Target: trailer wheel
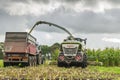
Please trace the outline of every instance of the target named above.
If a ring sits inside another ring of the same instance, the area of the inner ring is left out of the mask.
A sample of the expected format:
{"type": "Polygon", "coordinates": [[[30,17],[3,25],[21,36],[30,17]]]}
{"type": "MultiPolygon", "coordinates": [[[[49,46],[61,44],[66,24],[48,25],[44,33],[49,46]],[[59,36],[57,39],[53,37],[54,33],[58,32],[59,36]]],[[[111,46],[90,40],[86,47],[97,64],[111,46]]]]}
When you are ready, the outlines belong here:
{"type": "Polygon", "coordinates": [[[38,65],[42,64],[42,62],[41,55],[39,53],[37,56],[37,63],[38,65]]]}
{"type": "Polygon", "coordinates": [[[9,65],[9,63],[8,62],[4,62],[4,67],[10,66],[9,65]]]}
{"type": "Polygon", "coordinates": [[[38,65],[37,64],[36,56],[34,56],[34,66],[38,65]]]}
{"type": "Polygon", "coordinates": [[[34,59],[32,55],[31,58],[31,66],[34,66],[34,59]]]}
{"type": "Polygon", "coordinates": [[[44,64],[44,60],[42,58],[41,64],[44,64]]]}
{"type": "Polygon", "coordinates": [[[31,66],[32,66],[32,60],[31,56],[29,56],[29,60],[28,65],[31,66]]]}
{"type": "Polygon", "coordinates": [[[32,65],[33,67],[35,63],[34,62],[34,56],[32,56],[32,60],[31,63],[32,61],[32,65]]]}

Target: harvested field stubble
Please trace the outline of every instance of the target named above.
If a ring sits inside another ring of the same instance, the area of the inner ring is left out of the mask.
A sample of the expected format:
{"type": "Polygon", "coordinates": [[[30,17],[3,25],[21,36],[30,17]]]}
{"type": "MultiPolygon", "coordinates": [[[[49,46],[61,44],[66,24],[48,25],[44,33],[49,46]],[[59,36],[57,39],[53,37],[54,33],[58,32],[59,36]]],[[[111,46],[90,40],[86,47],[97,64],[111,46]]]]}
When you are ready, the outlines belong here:
{"type": "Polygon", "coordinates": [[[69,68],[63,68],[65,67],[60,68],[54,65],[39,65],[41,66],[33,67],[24,67],[26,68],[12,67],[0,68],[0,80],[119,80],[120,78],[120,74],[109,72],[100,72],[96,69],[90,67],[90,66],[84,69],[80,68],[73,67],[69,68]]]}

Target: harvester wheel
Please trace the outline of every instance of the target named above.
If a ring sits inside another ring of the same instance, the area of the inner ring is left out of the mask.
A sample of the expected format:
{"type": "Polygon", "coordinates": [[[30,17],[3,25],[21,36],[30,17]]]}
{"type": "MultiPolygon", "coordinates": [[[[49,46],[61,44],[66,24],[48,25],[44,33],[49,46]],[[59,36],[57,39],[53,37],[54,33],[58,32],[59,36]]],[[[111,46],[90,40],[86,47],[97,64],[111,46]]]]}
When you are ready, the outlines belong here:
{"type": "Polygon", "coordinates": [[[57,66],[59,67],[63,67],[63,64],[62,63],[58,61],[57,66]]]}
{"type": "Polygon", "coordinates": [[[87,57],[85,52],[83,56],[83,61],[81,67],[83,68],[87,67],[87,57]]]}

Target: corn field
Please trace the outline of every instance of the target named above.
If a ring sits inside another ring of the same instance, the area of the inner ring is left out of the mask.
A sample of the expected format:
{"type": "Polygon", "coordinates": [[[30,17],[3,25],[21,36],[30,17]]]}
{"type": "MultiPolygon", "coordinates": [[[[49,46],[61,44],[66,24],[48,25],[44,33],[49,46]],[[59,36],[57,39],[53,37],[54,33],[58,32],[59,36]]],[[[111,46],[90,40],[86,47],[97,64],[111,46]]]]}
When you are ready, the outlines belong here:
{"type": "Polygon", "coordinates": [[[83,69],[79,67],[78,68],[74,67],[68,68],[63,68],[65,67],[60,68],[54,65],[39,65],[41,66],[33,67],[27,67],[23,68],[13,67],[0,68],[0,80],[120,80],[120,73],[116,74],[118,73],[108,72],[100,72],[98,69],[97,71],[97,67],[93,67],[89,66],[87,68],[83,69]]]}
{"type": "Polygon", "coordinates": [[[99,49],[97,50],[96,50],[92,49],[94,50],[89,49],[87,50],[88,60],[91,61],[102,62],[103,64],[103,66],[120,66],[120,49],[118,48],[119,49],[111,48],[106,48],[103,50],[99,49]]]}

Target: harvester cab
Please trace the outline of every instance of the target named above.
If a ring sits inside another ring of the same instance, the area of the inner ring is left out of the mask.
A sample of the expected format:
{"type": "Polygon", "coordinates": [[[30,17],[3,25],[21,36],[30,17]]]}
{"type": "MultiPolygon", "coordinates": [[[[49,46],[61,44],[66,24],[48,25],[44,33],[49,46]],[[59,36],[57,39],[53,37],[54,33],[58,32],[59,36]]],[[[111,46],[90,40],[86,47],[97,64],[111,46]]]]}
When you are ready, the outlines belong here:
{"type": "Polygon", "coordinates": [[[61,44],[61,48],[60,49],[61,53],[59,54],[58,61],[58,66],[61,66],[59,67],[67,65],[72,65],[81,66],[83,68],[87,67],[87,61],[86,50],[86,46],[85,48],[86,44],[86,41],[87,39],[76,38],[72,37],[68,37],[68,38],[64,40],[61,44]]]}

